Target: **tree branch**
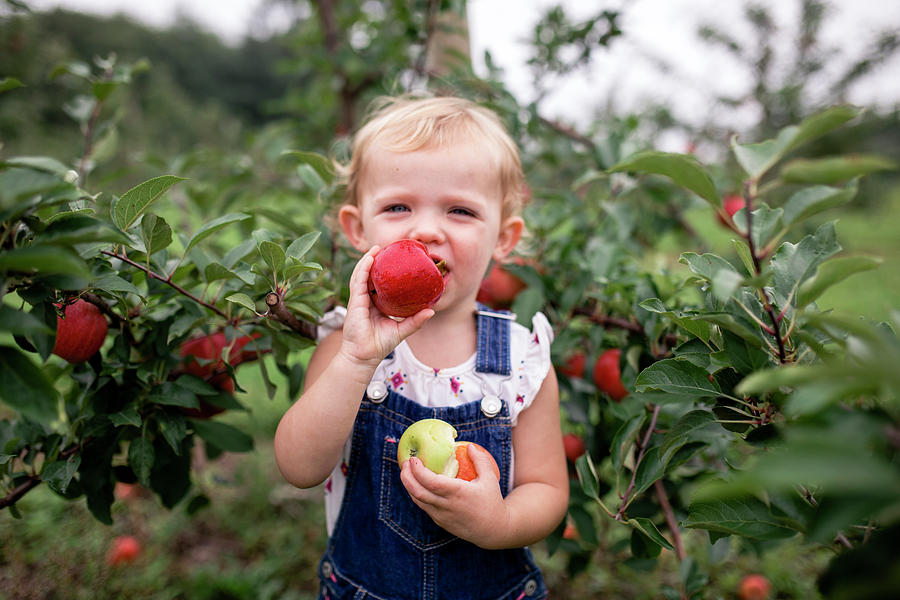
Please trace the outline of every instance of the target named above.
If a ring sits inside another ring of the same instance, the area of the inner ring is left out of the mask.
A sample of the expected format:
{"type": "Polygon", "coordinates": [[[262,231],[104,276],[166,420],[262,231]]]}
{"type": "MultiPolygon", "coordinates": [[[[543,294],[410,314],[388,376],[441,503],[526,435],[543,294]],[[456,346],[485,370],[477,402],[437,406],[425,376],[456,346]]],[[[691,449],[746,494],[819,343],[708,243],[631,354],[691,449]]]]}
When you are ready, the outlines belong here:
{"type": "Polygon", "coordinates": [[[285,325],[303,337],[313,341],[317,340],[317,325],[304,321],[299,320],[285,305],[282,297],[279,293],[272,291],[267,294],[265,300],[266,304],[269,308],[266,316],[279,322],[285,325]]]}
{"type": "Polygon", "coordinates": [[[677,524],[671,504],[668,499],[662,480],[658,479],[654,484],[655,493],[665,516],[666,522],[672,536],[675,552],[679,562],[683,562],[686,556],[680,531],[677,524]]]}

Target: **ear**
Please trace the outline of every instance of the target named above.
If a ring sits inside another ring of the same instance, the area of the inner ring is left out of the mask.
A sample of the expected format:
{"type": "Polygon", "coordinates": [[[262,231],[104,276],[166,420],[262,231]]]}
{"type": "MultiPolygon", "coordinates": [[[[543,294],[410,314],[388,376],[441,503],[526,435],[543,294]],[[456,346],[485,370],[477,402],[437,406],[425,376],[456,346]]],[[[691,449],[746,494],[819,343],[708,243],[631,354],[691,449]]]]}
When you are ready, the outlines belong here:
{"type": "Polygon", "coordinates": [[[496,245],[492,256],[494,260],[500,261],[508,255],[515,247],[518,243],[524,231],[524,220],[518,216],[511,216],[502,221],[496,245]]]}
{"type": "Polygon", "coordinates": [[[365,252],[369,246],[364,234],[360,209],[356,205],[342,205],[338,213],[338,220],[345,235],[353,247],[361,252],[365,252]]]}

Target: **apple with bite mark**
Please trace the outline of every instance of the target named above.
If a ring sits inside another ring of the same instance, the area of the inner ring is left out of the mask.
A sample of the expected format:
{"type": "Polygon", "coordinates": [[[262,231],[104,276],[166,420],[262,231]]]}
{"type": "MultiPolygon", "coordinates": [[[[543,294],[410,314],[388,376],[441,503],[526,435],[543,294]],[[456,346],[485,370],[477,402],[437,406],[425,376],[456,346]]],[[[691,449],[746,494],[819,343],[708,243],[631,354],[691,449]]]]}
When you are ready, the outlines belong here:
{"type": "MultiPolygon", "coordinates": [[[[399,466],[412,457],[418,457],[429,470],[449,477],[471,481],[477,477],[475,466],[468,452],[469,446],[475,446],[487,453],[483,447],[473,442],[456,441],[457,431],[452,425],[439,419],[423,419],[412,424],[404,432],[399,440],[397,457],[399,466]]],[[[500,478],[499,467],[491,455],[493,469],[496,477],[500,478]]]]}
{"type": "Polygon", "coordinates": [[[375,256],[368,279],[368,291],[376,308],[386,315],[401,318],[411,316],[426,308],[430,308],[437,302],[444,290],[445,263],[429,256],[426,246],[419,241],[408,239],[404,239],[392,243],[380,250],[375,256]]]}

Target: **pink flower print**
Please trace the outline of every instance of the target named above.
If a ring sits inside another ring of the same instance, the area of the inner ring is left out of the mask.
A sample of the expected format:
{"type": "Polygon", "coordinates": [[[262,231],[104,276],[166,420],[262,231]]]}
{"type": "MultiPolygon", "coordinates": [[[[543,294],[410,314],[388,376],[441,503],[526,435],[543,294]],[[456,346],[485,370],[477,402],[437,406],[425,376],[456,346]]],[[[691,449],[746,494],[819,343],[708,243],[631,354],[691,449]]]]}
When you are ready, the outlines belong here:
{"type": "Polygon", "coordinates": [[[340,466],[342,474],[346,477],[348,473],[349,469],[349,467],[345,461],[342,461],[340,466]]]}
{"type": "Polygon", "coordinates": [[[407,382],[401,372],[397,371],[390,377],[390,382],[393,386],[395,390],[399,389],[403,384],[407,382]]]}
{"type": "Polygon", "coordinates": [[[330,476],[325,483],[324,489],[325,493],[331,493],[332,489],[332,479],[330,476]]]}
{"type": "Polygon", "coordinates": [[[455,377],[450,379],[449,384],[450,382],[451,391],[455,394],[457,397],[461,388],[461,382],[459,377],[455,377]]]}
{"type": "Polygon", "coordinates": [[[537,344],[539,343],[539,338],[537,334],[535,334],[532,340],[532,343],[537,344]]]}
{"type": "Polygon", "coordinates": [[[433,372],[434,376],[438,376],[440,371],[440,369],[438,368],[433,368],[433,372]]]}
{"type": "Polygon", "coordinates": [[[524,404],[524,396],[520,395],[517,395],[516,400],[515,400],[517,404],[524,404]]]}

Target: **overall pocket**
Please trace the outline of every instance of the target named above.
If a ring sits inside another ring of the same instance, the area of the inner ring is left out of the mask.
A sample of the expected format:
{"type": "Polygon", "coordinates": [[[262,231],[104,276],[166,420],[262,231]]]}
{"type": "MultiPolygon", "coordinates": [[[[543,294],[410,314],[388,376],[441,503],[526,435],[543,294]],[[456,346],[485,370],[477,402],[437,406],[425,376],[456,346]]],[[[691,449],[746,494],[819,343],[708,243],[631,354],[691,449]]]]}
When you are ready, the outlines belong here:
{"type": "Polygon", "coordinates": [[[420,550],[433,549],[458,538],[437,525],[426,512],[416,505],[403,485],[400,476],[400,468],[397,461],[397,440],[388,436],[383,442],[380,480],[379,518],[384,524],[410,544],[420,550]]]}

